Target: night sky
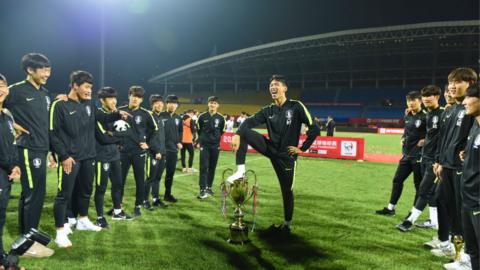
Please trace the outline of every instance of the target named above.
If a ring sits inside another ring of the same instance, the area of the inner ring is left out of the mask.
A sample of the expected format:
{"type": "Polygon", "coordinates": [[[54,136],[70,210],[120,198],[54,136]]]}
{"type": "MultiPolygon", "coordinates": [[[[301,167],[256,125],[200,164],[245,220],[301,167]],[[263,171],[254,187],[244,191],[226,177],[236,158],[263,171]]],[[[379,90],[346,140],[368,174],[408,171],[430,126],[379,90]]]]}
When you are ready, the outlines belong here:
{"type": "Polygon", "coordinates": [[[51,92],[67,91],[69,72],[78,69],[88,70],[95,76],[98,88],[100,53],[100,27],[104,10],[106,62],[106,84],[123,91],[133,84],[143,85],[151,91],[160,86],[148,84],[147,79],[171,69],[211,56],[214,52],[218,54],[261,44],[290,38],[342,30],[424,22],[479,19],[479,5],[477,0],[433,1],[374,0],[370,1],[348,0],[317,1],[223,0],[59,0],[2,0],[0,4],[0,31],[1,35],[0,56],[0,72],[6,75],[10,83],[21,80],[25,77],[20,67],[20,58],[26,53],[35,51],[45,53],[52,62],[53,73],[47,85],[51,92]]]}

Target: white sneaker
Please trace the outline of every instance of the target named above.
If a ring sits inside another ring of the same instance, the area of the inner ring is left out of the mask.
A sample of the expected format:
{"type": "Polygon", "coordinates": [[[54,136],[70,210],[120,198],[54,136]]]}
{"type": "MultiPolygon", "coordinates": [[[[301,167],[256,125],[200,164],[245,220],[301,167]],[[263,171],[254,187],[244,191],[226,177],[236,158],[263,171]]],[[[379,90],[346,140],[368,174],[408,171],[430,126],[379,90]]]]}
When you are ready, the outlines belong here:
{"type": "Polygon", "coordinates": [[[68,218],[68,223],[70,226],[71,227],[75,226],[77,222],[77,219],[73,218],[68,218]]]}
{"type": "Polygon", "coordinates": [[[469,255],[462,252],[460,257],[460,261],[455,261],[451,263],[445,264],[443,265],[445,269],[450,270],[472,270],[471,264],[470,257],[469,255]]]}
{"type": "Polygon", "coordinates": [[[71,234],[73,234],[73,232],[71,228],[69,223],[65,223],[64,226],[64,232],[65,232],[67,236],[71,234]]]}
{"type": "Polygon", "coordinates": [[[72,244],[68,237],[64,231],[57,231],[56,238],[55,237],[55,242],[59,248],[67,248],[72,246],[72,244]]]}
{"type": "Polygon", "coordinates": [[[441,247],[441,242],[437,237],[433,237],[432,240],[424,243],[425,246],[430,248],[433,249],[437,249],[441,247]]]}
{"type": "Polygon", "coordinates": [[[200,172],[198,170],[194,168],[190,168],[189,171],[191,173],[195,173],[200,172]]]}
{"type": "Polygon", "coordinates": [[[83,219],[78,219],[77,226],[76,224],[76,229],[80,231],[95,231],[97,232],[102,230],[103,229],[99,226],[95,225],[87,218],[81,218],[83,219]]]}
{"type": "Polygon", "coordinates": [[[454,259],[456,254],[454,247],[452,243],[449,244],[445,246],[441,246],[441,247],[436,249],[432,249],[431,252],[432,254],[438,257],[444,257],[452,259],[454,259]]]}
{"type": "Polygon", "coordinates": [[[182,172],[184,173],[188,172],[188,169],[186,168],[182,168],[182,172]]]}
{"type": "Polygon", "coordinates": [[[227,178],[227,182],[230,184],[231,184],[235,183],[233,182],[242,178],[244,178],[245,174],[245,172],[239,171],[236,172],[232,175],[227,178]]]}

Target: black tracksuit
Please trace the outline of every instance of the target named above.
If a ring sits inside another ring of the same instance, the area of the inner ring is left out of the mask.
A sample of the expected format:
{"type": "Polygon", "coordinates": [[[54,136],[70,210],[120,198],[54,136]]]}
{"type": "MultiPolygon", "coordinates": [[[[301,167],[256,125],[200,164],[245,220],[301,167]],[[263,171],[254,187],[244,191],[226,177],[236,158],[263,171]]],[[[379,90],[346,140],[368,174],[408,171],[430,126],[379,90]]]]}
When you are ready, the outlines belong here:
{"type": "Polygon", "coordinates": [[[57,154],[60,163],[72,157],[76,164],[73,164],[71,173],[67,175],[61,165],[58,169],[58,190],[54,205],[55,227],[63,227],[66,217],[67,206],[71,201],[71,209],[74,216],[88,216],[88,210],[94,176],[95,162],[96,153],[95,146],[96,142],[95,135],[95,108],[91,101],[76,101],[69,99],[65,101],[58,100],[53,103],[50,112],[51,121],[49,129],[52,151],[57,154]]]}
{"type": "Polygon", "coordinates": [[[122,179],[122,201],[123,197],[126,180],[130,166],[134,167],[133,168],[136,187],[136,193],[135,206],[141,206],[145,198],[145,177],[146,161],[148,153],[140,147],[140,143],[147,143],[150,148],[156,146],[150,144],[150,140],[157,130],[157,125],[153,117],[151,112],[141,107],[133,110],[126,106],[118,108],[131,114],[133,116],[126,119],[132,129],[131,133],[123,138],[120,153],[121,153],[122,179]]]}
{"type": "Polygon", "coordinates": [[[422,211],[426,207],[427,203],[432,207],[436,207],[435,188],[436,187],[435,182],[436,177],[433,171],[433,165],[435,162],[435,156],[438,142],[440,135],[441,118],[444,111],[444,107],[437,107],[439,108],[427,112],[426,118],[427,124],[426,128],[427,130],[424,145],[422,149],[422,162],[421,162],[423,177],[418,190],[418,195],[415,204],[415,208],[422,211]]]}
{"type": "Polygon", "coordinates": [[[445,133],[439,142],[437,150],[438,163],[443,166],[442,178],[438,187],[438,203],[439,227],[438,236],[441,241],[447,241],[450,229],[454,235],[462,235],[461,214],[461,199],[460,186],[462,171],[462,163],[459,157],[460,150],[464,150],[469,131],[473,123],[473,117],[466,115],[464,106],[460,104],[453,104],[445,113],[445,117],[442,124],[445,126],[445,133]]]}
{"type": "Polygon", "coordinates": [[[20,165],[18,161],[17,148],[15,144],[15,132],[13,128],[13,118],[10,112],[5,109],[5,110],[0,111],[0,254],[4,254],[3,243],[3,230],[6,220],[6,210],[8,205],[11,189],[11,182],[8,178],[14,167],[20,165]]]}
{"type": "Polygon", "coordinates": [[[300,149],[305,152],[311,145],[319,133],[319,128],[313,121],[306,107],[299,101],[287,99],[283,105],[279,106],[272,104],[265,107],[251,117],[246,119],[240,126],[236,133],[240,135],[241,141],[239,149],[236,154],[236,164],[245,164],[245,159],[249,144],[260,153],[269,158],[277,175],[281,188],[283,200],[285,221],[291,221],[293,215],[294,203],[293,191],[297,156],[288,155],[288,147],[293,146],[297,147],[301,132],[302,122],[308,126],[307,137],[300,149]],[[251,129],[262,124],[266,124],[268,131],[269,139],[251,129]]]}
{"type": "Polygon", "coordinates": [[[221,114],[217,113],[212,115],[207,111],[199,116],[197,123],[197,129],[199,136],[198,142],[200,143],[200,171],[199,182],[200,190],[203,190],[207,188],[211,188],[214,180],[216,167],[218,161],[220,148],[220,140],[225,128],[225,119],[221,114]]]}
{"type": "Polygon", "coordinates": [[[421,160],[421,154],[422,148],[417,145],[419,141],[425,138],[426,134],[426,113],[422,110],[414,115],[410,113],[405,116],[405,122],[402,151],[403,156],[399,162],[395,175],[393,179],[392,190],[390,200],[390,204],[396,205],[401,196],[403,190],[404,182],[413,171],[415,191],[416,191],[413,204],[415,204],[418,194],[418,190],[422,179],[421,160]]]}
{"type": "Polygon", "coordinates": [[[116,132],[113,126],[113,122],[106,123],[100,120],[105,118],[106,115],[111,115],[112,113],[108,112],[102,108],[96,110],[96,119],[97,117],[95,134],[96,140],[96,149],[97,153],[96,160],[96,181],[94,198],[97,215],[99,217],[103,216],[104,198],[109,178],[111,182],[111,195],[114,209],[121,209],[122,183],[122,175],[120,159],[120,155],[118,147],[122,137],[128,135],[128,130],[125,132],[116,132]]]}
{"type": "Polygon", "coordinates": [[[175,172],[177,160],[178,150],[177,144],[181,143],[183,135],[183,126],[181,117],[175,113],[171,114],[167,112],[162,112],[159,117],[164,124],[165,132],[166,161],[165,168],[166,166],[165,187],[165,197],[171,195],[171,191],[173,183],[173,179],[175,172]]]}
{"type": "Polygon", "coordinates": [[[48,135],[50,98],[47,90],[43,87],[37,90],[31,83],[25,80],[10,86],[10,93],[6,98],[4,102],[4,107],[10,110],[17,124],[28,130],[30,134],[23,133],[17,140],[18,154],[21,172],[21,180],[22,190],[19,202],[19,227],[22,234],[26,233],[32,228],[38,229],[46,192],[46,159],[49,148],[49,133],[48,135]]]}
{"type": "Polygon", "coordinates": [[[159,199],[159,194],[160,182],[165,166],[166,162],[165,131],[164,122],[160,120],[159,114],[153,113],[154,120],[157,123],[158,129],[151,141],[151,144],[154,145],[153,150],[149,150],[149,155],[147,159],[147,180],[145,184],[145,198],[147,201],[150,194],[150,188],[152,193],[152,197],[155,201],[159,199]],[[157,153],[161,153],[161,158],[159,161],[155,158],[157,153]]]}
{"type": "Polygon", "coordinates": [[[480,269],[479,259],[480,251],[480,125],[476,120],[470,131],[465,148],[465,158],[463,168],[463,172],[460,189],[463,200],[462,214],[465,246],[465,252],[469,254],[471,259],[472,269],[480,269]]]}

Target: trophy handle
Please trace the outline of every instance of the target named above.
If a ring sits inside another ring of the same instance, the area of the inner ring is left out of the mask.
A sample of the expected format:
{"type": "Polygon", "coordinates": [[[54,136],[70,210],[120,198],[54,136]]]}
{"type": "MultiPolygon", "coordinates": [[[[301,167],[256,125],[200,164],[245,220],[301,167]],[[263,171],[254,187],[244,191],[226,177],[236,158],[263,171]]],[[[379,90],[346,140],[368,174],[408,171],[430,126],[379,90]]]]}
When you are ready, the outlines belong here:
{"type": "Polygon", "coordinates": [[[222,174],[222,181],[225,181],[226,180],[226,176],[228,172],[230,176],[231,175],[233,174],[233,170],[230,168],[228,168],[224,170],[222,174]]]}
{"type": "Polygon", "coordinates": [[[223,194],[224,193],[226,196],[229,192],[230,194],[230,189],[226,182],[226,177],[227,175],[231,175],[233,174],[233,170],[230,168],[228,168],[224,170],[222,174],[222,181],[220,185],[220,188],[223,194]]]}

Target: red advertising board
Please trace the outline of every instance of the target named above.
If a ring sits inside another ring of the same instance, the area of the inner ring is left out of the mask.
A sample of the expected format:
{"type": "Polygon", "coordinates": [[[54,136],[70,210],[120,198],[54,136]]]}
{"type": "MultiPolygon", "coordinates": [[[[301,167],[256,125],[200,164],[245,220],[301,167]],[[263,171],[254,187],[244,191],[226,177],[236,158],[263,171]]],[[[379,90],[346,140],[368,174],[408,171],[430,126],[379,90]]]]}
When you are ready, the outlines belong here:
{"type": "Polygon", "coordinates": [[[378,134],[399,134],[403,135],[404,133],[404,129],[398,128],[378,128],[377,131],[378,134]]]}
{"type": "MultiPolygon", "coordinates": [[[[341,159],[362,160],[364,159],[364,153],[365,143],[363,138],[330,137],[322,137],[318,136],[315,140],[308,151],[301,154],[303,156],[341,159]]],[[[225,133],[222,135],[220,149],[226,151],[231,151],[231,139],[234,134],[232,133],[225,133]]],[[[300,147],[307,136],[302,135],[299,142],[300,147]]],[[[249,146],[248,152],[254,152],[256,151],[249,146]]]]}

